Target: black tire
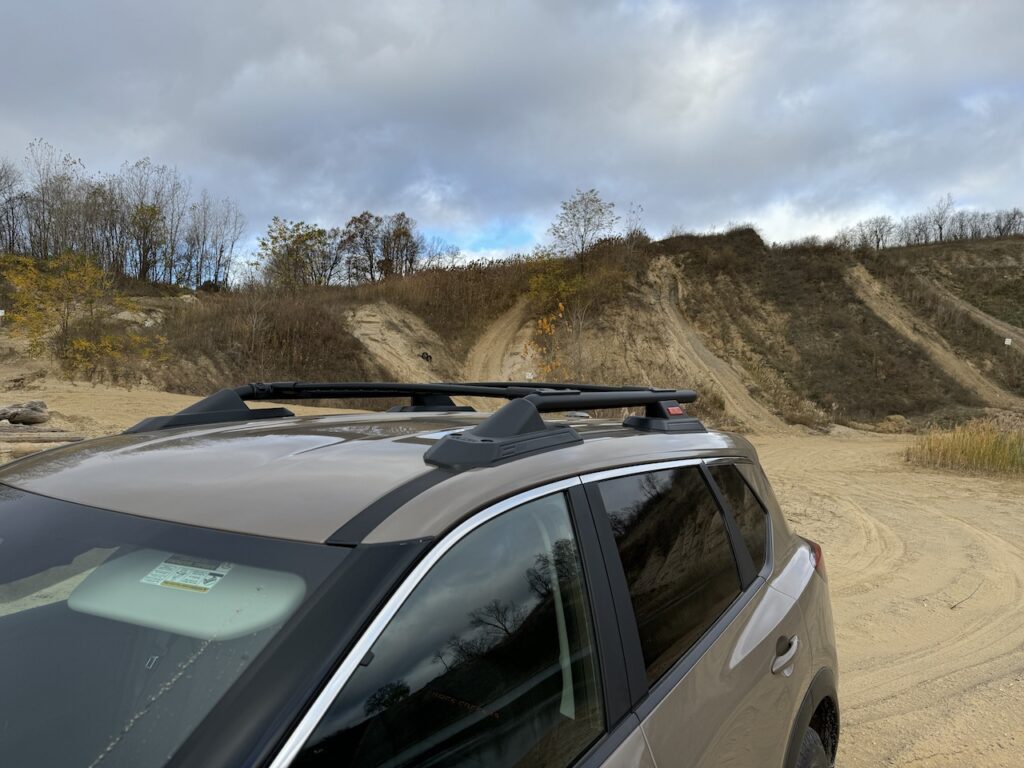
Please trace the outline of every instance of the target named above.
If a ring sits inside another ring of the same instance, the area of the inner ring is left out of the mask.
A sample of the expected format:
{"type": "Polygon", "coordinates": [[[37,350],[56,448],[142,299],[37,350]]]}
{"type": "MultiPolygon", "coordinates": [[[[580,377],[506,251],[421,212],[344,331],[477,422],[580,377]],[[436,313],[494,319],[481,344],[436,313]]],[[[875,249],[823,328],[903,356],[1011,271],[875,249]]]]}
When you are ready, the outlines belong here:
{"type": "Polygon", "coordinates": [[[808,727],[803,736],[795,768],[831,768],[831,764],[819,735],[813,730],[808,727]]]}

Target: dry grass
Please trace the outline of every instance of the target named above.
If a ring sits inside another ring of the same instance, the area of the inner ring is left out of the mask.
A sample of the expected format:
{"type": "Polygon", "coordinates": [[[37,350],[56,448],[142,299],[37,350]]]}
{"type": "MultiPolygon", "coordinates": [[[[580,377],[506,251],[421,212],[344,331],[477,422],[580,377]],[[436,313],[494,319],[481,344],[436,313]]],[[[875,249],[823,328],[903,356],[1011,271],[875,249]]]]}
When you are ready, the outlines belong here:
{"type": "Polygon", "coordinates": [[[526,255],[491,263],[479,262],[448,268],[430,268],[405,277],[364,285],[335,289],[339,300],[352,305],[385,301],[415,314],[446,341],[456,356],[464,355],[480,335],[496,317],[511,307],[528,289],[530,277],[536,272],[538,261],[526,255]]]}
{"type": "Polygon", "coordinates": [[[387,379],[388,374],[375,364],[365,348],[350,332],[345,317],[346,306],[338,289],[310,289],[301,293],[263,290],[204,295],[192,304],[182,304],[169,311],[158,331],[168,339],[169,362],[153,369],[150,375],[155,384],[169,391],[201,395],[228,383],[236,384],[251,381],[299,380],[320,381],[340,380],[361,381],[387,379]]]}
{"type": "MultiPolygon", "coordinates": [[[[939,294],[927,279],[923,279],[919,272],[905,262],[887,261],[879,254],[865,265],[923,319],[939,332],[955,351],[1000,386],[1011,392],[1024,396],[1024,356],[1004,345],[1003,338],[939,294]]],[[[984,271],[979,270],[979,276],[987,276],[984,271]]],[[[1017,303],[1024,303],[1017,294],[1017,303]]]]}
{"type": "Polygon", "coordinates": [[[966,423],[949,430],[935,429],[917,437],[914,443],[907,451],[907,460],[921,466],[990,474],[1019,476],[1024,475],[1024,422],[1017,420],[983,419],[966,423]]]}

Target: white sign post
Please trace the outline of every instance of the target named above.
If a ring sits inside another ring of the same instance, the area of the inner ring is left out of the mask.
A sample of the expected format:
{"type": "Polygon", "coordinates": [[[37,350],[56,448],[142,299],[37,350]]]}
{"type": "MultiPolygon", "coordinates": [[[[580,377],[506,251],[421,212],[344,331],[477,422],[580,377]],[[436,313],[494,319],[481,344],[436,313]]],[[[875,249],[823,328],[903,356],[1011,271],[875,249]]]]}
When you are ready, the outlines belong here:
{"type": "MultiPolygon", "coordinates": [[[[1004,345],[1007,346],[1011,346],[1012,344],[1012,339],[1010,338],[1005,338],[1004,341],[1004,345]]],[[[2,316],[3,312],[4,311],[0,310],[0,316],[2,316]]]]}

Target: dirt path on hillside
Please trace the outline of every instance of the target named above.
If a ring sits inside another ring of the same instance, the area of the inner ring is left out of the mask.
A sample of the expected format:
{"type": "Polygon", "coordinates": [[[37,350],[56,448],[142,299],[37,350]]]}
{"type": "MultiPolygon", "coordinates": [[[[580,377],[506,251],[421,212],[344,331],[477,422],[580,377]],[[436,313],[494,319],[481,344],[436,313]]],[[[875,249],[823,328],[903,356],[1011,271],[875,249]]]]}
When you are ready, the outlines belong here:
{"type": "Polygon", "coordinates": [[[746,428],[758,431],[787,432],[792,430],[790,426],[751,396],[741,375],[731,363],[717,356],[704,344],[696,330],[685,317],[680,308],[681,292],[679,282],[682,278],[673,265],[650,269],[649,278],[658,291],[657,308],[660,329],[671,343],[667,348],[684,360],[686,368],[693,368],[695,373],[714,383],[723,397],[727,414],[746,428]]]}
{"type": "Polygon", "coordinates": [[[956,295],[936,281],[932,281],[931,285],[942,297],[957,308],[964,312],[1002,338],[1010,338],[1017,351],[1024,354],[1024,330],[1016,326],[992,316],[970,303],[956,295]]]}
{"type": "Polygon", "coordinates": [[[396,381],[411,382],[436,382],[450,377],[454,367],[443,341],[417,317],[387,303],[382,302],[360,306],[348,314],[349,330],[364,344],[371,355],[396,381]],[[423,353],[429,355],[430,359],[424,359],[423,353]]]}
{"type": "Polygon", "coordinates": [[[847,282],[861,300],[881,319],[899,334],[925,351],[935,364],[964,387],[973,392],[990,405],[1001,408],[1018,409],[1024,408],[1024,399],[1004,390],[989,380],[959,356],[939,334],[908,308],[886,287],[877,280],[861,265],[856,265],[846,273],[847,282]]]}
{"type": "Polygon", "coordinates": [[[1024,517],[1021,513],[1024,481],[1003,481],[912,469],[901,460],[907,439],[852,433],[847,437],[754,437],[767,472],[795,530],[820,542],[825,549],[840,657],[842,733],[838,768],[876,768],[880,766],[1015,768],[1024,765],[1024,613],[1024,517]]]}
{"type": "Polygon", "coordinates": [[[531,333],[527,315],[528,300],[524,298],[492,322],[474,345],[467,356],[463,371],[465,381],[523,381],[528,374],[536,370],[535,364],[525,352],[531,333]]]}

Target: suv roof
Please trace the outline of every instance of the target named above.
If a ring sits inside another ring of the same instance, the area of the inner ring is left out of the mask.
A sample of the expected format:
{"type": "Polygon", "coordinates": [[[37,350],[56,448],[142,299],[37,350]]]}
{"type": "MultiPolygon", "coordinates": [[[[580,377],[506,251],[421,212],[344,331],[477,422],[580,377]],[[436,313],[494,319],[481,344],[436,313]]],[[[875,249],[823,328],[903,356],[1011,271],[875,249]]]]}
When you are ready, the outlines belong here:
{"type": "Polygon", "coordinates": [[[689,457],[728,456],[754,457],[748,441],[730,433],[708,431],[679,408],[679,401],[694,401],[696,394],[683,390],[605,388],[570,385],[305,385],[290,383],[222,391],[182,412],[193,426],[175,426],[174,417],[148,419],[121,435],[85,442],[28,457],[0,469],[0,483],[82,504],[183,523],[264,536],[351,545],[434,537],[485,504],[546,482],[613,467],[689,457]],[[344,396],[394,397],[400,390],[415,402],[400,412],[294,417],[284,408],[250,412],[243,400],[344,396]],[[647,406],[647,416],[615,420],[576,418],[541,421],[540,411],[613,407],[617,404],[647,406]],[[513,400],[494,414],[470,412],[440,399],[447,392],[461,395],[468,386],[476,394],[513,400]],[[218,424],[202,424],[203,413],[217,413],[218,424]],[[415,403],[430,388],[432,402],[415,403]],[[482,392],[482,388],[501,389],[501,393],[482,392]]]}

